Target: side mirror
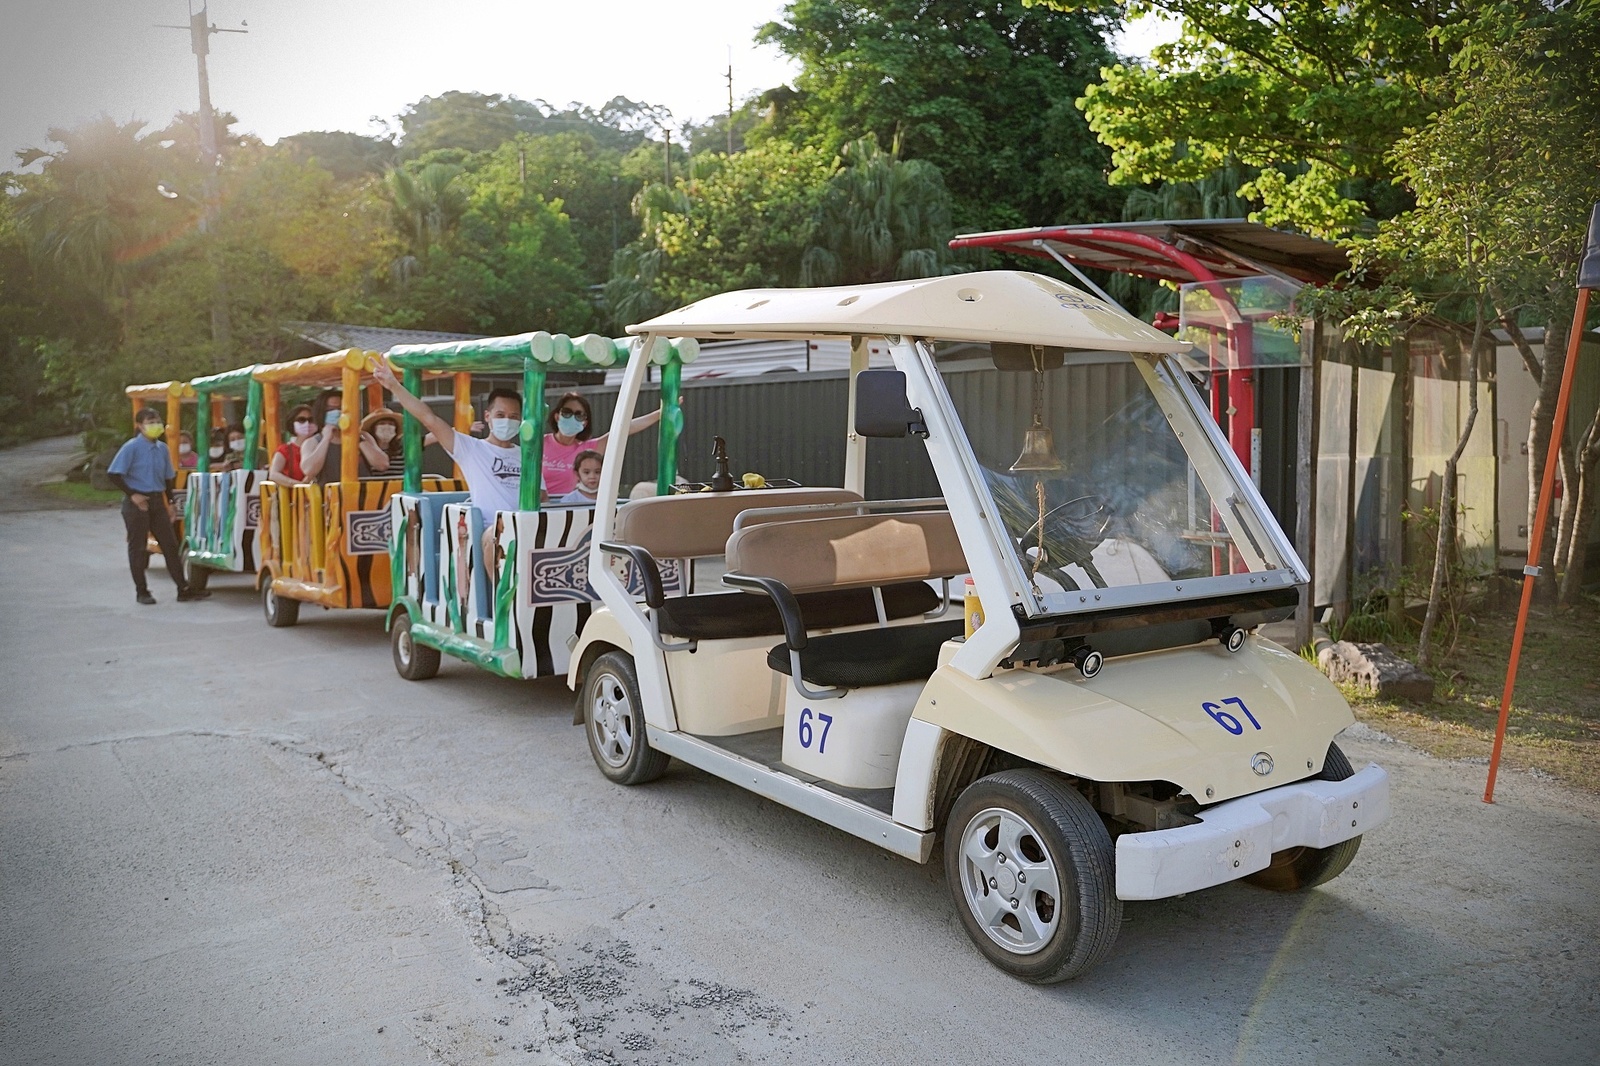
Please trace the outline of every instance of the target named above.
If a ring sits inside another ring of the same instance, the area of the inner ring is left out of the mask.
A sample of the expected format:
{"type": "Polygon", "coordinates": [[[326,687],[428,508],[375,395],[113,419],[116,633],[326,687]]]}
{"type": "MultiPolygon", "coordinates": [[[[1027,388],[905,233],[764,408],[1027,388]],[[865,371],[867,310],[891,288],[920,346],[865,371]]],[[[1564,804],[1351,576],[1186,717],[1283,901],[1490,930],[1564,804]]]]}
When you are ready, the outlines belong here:
{"type": "Polygon", "coordinates": [[[910,434],[924,438],[928,436],[921,411],[910,406],[907,396],[905,373],[897,370],[862,370],[856,378],[855,432],[863,437],[876,438],[900,438],[910,434]]]}

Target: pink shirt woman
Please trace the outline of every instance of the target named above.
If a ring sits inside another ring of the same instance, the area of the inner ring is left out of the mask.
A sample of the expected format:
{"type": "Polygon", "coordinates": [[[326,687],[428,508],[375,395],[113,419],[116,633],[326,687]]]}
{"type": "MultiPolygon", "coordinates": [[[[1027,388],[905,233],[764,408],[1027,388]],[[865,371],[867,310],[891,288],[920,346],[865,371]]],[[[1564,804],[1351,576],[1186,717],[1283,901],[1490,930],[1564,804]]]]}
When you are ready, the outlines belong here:
{"type": "MultiPolygon", "coordinates": [[[[572,392],[564,395],[550,409],[548,421],[550,432],[544,436],[542,465],[543,487],[548,499],[559,499],[571,492],[577,483],[574,463],[579,453],[586,451],[604,453],[609,442],[609,433],[591,437],[593,422],[592,411],[588,402],[582,395],[572,392]]],[[[654,425],[661,418],[661,409],[633,419],[629,426],[629,435],[654,425]]]]}

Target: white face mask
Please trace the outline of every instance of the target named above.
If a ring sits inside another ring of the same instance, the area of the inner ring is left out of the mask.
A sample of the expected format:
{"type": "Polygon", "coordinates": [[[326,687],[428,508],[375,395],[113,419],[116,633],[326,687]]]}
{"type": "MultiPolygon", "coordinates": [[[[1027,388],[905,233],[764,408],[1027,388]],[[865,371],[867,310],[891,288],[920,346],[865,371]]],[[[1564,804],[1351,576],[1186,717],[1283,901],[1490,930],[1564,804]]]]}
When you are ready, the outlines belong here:
{"type": "Polygon", "coordinates": [[[387,446],[396,436],[395,431],[392,426],[386,424],[375,427],[374,436],[378,444],[387,446]]]}
{"type": "Polygon", "coordinates": [[[212,446],[208,449],[210,458],[219,459],[223,457],[225,449],[219,445],[212,446]]]}
{"type": "Polygon", "coordinates": [[[507,442],[516,438],[519,432],[521,424],[520,419],[506,418],[491,419],[489,425],[491,434],[500,441],[507,442]]]}
{"type": "Polygon", "coordinates": [[[180,443],[179,448],[179,453],[182,455],[189,455],[192,451],[192,446],[186,443],[180,443]]]}
{"type": "Polygon", "coordinates": [[[237,440],[231,440],[228,446],[231,451],[242,453],[245,447],[245,442],[241,439],[237,440]]]}

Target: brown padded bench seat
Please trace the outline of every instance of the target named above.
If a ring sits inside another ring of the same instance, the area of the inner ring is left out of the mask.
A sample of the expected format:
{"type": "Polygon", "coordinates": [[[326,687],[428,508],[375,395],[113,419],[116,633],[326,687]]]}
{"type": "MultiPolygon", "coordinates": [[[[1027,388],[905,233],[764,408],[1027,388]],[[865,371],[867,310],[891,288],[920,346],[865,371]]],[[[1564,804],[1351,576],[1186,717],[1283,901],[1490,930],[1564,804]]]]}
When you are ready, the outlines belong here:
{"type": "Polygon", "coordinates": [[[747,509],[861,502],[861,495],[843,488],[812,488],[743,490],[721,493],[694,493],[652,497],[630,502],[618,508],[610,540],[644,548],[656,559],[693,558],[722,555],[738,514],[747,509]]]}
{"type": "MultiPolygon", "coordinates": [[[[737,517],[744,511],[771,508],[862,503],[861,495],[845,489],[824,487],[684,494],[635,500],[618,509],[611,541],[643,549],[651,559],[690,559],[724,554],[737,517]]],[[[662,598],[650,603],[661,635],[690,640],[710,640],[780,635],[785,631],[777,606],[769,599],[740,592],[721,592],[662,598]]],[[[826,589],[801,597],[807,617],[814,628],[829,629],[872,624],[879,619],[870,588],[826,589]]],[[[939,594],[919,580],[892,584],[882,590],[886,618],[912,618],[939,607],[939,594]]]]}
{"type": "Polygon", "coordinates": [[[801,680],[813,685],[847,689],[927,678],[936,670],[940,646],[965,629],[962,619],[813,636],[806,631],[820,628],[805,607],[805,597],[827,590],[843,591],[950,577],[967,571],[967,564],[947,510],[819,518],[748,526],[734,533],[727,544],[728,583],[766,592],[783,617],[785,642],[768,651],[771,668],[792,676],[797,662],[801,680]]]}

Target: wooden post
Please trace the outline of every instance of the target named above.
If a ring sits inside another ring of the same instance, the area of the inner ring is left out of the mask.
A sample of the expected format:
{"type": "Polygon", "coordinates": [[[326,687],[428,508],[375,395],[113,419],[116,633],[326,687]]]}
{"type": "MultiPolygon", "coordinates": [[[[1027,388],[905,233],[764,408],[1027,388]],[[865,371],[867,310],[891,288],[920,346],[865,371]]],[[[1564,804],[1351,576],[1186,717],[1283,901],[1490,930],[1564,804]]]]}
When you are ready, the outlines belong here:
{"type": "MultiPolygon", "coordinates": [[[[471,384],[472,376],[470,372],[456,372],[453,376],[453,429],[459,433],[470,433],[474,413],[471,392],[471,384]]],[[[465,479],[459,464],[454,464],[454,476],[458,479],[465,479]]]]}
{"type": "Polygon", "coordinates": [[[1302,366],[1300,370],[1296,491],[1296,548],[1311,578],[1301,590],[1295,617],[1295,637],[1296,651],[1312,645],[1315,607],[1317,456],[1320,390],[1318,385],[1321,326],[1319,319],[1312,318],[1303,321],[1301,335],[1302,366]]]}

